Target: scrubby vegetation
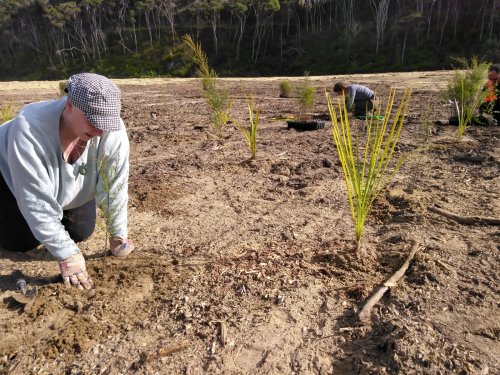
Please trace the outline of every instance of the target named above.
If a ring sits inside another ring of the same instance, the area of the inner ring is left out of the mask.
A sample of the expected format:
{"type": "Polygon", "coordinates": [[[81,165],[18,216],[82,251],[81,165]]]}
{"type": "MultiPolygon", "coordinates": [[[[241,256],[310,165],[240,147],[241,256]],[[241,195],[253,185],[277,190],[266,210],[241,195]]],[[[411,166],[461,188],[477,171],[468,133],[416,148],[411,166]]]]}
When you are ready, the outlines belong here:
{"type": "Polygon", "coordinates": [[[205,47],[212,65],[224,76],[298,75],[307,68],[313,75],[361,72],[425,70],[448,68],[450,55],[477,55],[492,60],[500,60],[498,1],[484,0],[479,4],[477,0],[407,1],[359,1],[349,0],[297,1],[272,0],[256,1],[243,0],[227,1],[164,0],[158,1],[90,1],[78,2],[5,0],[0,3],[0,79],[63,79],[76,72],[92,71],[113,77],[185,76],[190,74],[190,60],[183,45],[177,43],[177,35],[192,33],[205,47]]]}
{"type": "Polygon", "coordinates": [[[487,93],[483,88],[488,69],[490,63],[479,61],[476,56],[469,61],[463,58],[456,59],[458,63],[458,67],[456,68],[452,78],[448,83],[443,96],[450,101],[458,119],[457,139],[460,140],[465,132],[466,126],[474,119],[475,112],[486,97],[487,93]]]}

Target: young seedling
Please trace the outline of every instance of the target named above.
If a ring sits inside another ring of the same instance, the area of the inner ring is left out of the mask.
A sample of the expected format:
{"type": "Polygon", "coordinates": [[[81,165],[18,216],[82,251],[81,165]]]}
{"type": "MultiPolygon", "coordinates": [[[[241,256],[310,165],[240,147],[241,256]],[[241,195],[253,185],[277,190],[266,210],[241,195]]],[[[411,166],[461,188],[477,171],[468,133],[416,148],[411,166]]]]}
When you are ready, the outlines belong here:
{"type": "Polygon", "coordinates": [[[471,123],[475,117],[474,113],[485,99],[487,92],[483,90],[484,81],[487,74],[489,63],[481,62],[474,56],[469,63],[466,59],[456,59],[459,63],[461,69],[455,69],[452,79],[449,81],[443,95],[451,102],[455,109],[458,119],[457,142],[461,139],[466,129],[467,125],[471,123]]]}
{"type": "Polygon", "coordinates": [[[200,43],[195,43],[190,35],[185,35],[183,38],[184,43],[190,48],[193,53],[193,62],[197,65],[196,72],[197,76],[201,78],[203,91],[203,94],[212,113],[212,123],[215,131],[219,137],[222,137],[222,127],[227,124],[227,122],[232,103],[232,101],[229,97],[227,90],[218,87],[218,76],[214,69],[209,67],[207,55],[203,50],[200,43]]]}
{"type": "Polygon", "coordinates": [[[289,97],[292,90],[292,88],[291,84],[288,80],[284,80],[279,82],[279,86],[280,96],[282,98],[287,98],[289,97]]]}
{"type": "MultiPolygon", "coordinates": [[[[99,177],[104,194],[104,196],[101,200],[97,202],[103,216],[105,228],[105,241],[104,246],[105,252],[110,239],[116,236],[112,223],[113,223],[115,218],[119,215],[124,208],[124,203],[120,204],[118,200],[119,193],[124,189],[124,182],[117,182],[116,178],[118,175],[118,167],[117,162],[113,162],[113,158],[109,156],[105,155],[97,159],[97,165],[99,177]]],[[[118,156],[115,160],[119,160],[118,156]]]]}
{"type": "Polygon", "coordinates": [[[67,89],[67,81],[65,80],[63,81],[59,81],[58,86],[58,96],[59,98],[66,95],[67,94],[65,90],[67,89]]]}
{"type": "Polygon", "coordinates": [[[10,120],[15,117],[16,113],[16,112],[12,103],[11,101],[10,103],[2,105],[0,109],[0,125],[10,120]]]}
{"type": "Polygon", "coordinates": [[[300,119],[305,120],[309,119],[311,117],[309,113],[311,112],[314,107],[315,96],[316,90],[311,84],[309,79],[309,75],[306,71],[304,80],[299,87],[298,97],[300,113],[299,116],[300,119]]]}
{"type": "Polygon", "coordinates": [[[247,102],[249,117],[249,126],[248,128],[241,125],[234,119],[232,119],[233,123],[243,134],[247,142],[251,155],[251,159],[254,160],[256,159],[257,145],[257,133],[259,122],[259,111],[255,109],[253,97],[252,96],[249,98],[247,98],[247,102]]]}
{"type": "Polygon", "coordinates": [[[359,250],[364,226],[372,204],[380,192],[392,178],[404,162],[405,158],[401,158],[397,163],[391,163],[396,145],[400,135],[412,90],[406,89],[394,116],[391,114],[395,99],[395,92],[393,88],[390,92],[385,112],[381,114],[381,106],[377,117],[373,117],[366,121],[366,132],[361,140],[357,128],[354,136],[349,122],[348,113],[345,103],[345,98],[338,98],[339,113],[334,106],[330,96],[325,89],[332,126],[332,133],[341,164],[352,216],[357,247],[359,250]]]}

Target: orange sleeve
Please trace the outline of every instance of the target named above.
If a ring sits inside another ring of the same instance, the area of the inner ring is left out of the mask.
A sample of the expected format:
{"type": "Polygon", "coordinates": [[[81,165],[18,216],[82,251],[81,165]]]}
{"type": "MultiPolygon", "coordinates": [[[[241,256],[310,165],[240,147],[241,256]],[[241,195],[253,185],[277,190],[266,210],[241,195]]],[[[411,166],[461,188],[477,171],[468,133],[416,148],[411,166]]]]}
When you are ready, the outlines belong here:
{"type": "Polygon", "coordinates": [[[484,101],[487,102],[491,102],[496,100],[497,98],[495,94],[495,84],[492,80],[488,80],[485,85],[485,89],[487,93],[487,94],[484,101]]]}

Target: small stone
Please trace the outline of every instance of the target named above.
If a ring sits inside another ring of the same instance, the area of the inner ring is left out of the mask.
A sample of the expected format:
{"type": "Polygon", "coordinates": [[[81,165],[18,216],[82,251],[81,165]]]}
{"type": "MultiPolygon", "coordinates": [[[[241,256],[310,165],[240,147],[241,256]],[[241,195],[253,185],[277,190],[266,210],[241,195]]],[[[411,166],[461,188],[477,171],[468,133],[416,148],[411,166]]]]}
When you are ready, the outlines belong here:
{"type": "Polygon", "coordinates": [[[326,158],[322,160],[323,167],[327,168],[331,168],[333,164],[334,163],[330,160],[326,158]]]}
{"type": "Polygon", "coordinates": [[[93,289],[92,289],[88,291],[86,295],[87,295],[88,298],[92,298],[96,295],[96,291],[93,289]]]}
{"type": "Polygon", "coordinates": [[[78,301],[75,304],[75,309],[78,314],[80,314],[82,312],[83,306],[82,302],[78,301]]]}

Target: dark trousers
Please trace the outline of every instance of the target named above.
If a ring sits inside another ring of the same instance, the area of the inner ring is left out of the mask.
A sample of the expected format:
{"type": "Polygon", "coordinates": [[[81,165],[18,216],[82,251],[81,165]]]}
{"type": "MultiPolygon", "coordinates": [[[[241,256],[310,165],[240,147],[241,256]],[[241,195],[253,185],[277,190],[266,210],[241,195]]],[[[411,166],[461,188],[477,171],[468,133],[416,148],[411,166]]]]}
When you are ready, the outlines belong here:
{"type": "MultiPolygon", "coordinates": [[[[26,221],[20,211],[15,198],[6,183],[2,175],[0,173],[0,247],[6,250],[13,251],[27,251],[35,248],[41,243],[34,237],[26,221]]],[[[63,217],[61,222],[72,239],[76,242],[80,242],[90,237],[95,228],[96,218],[96,206],[95,199],[94,199],[79,207],[63,211],[63,217]]]]}
{"type": "Polygon", "coordinates": [[[369,114],[371,114],[377,110],[379,105],[379,101],[378,97],[373,97],[373,98],[365,100],[354,101],[354,115],[357,117],[364,116],[368,113],[369,114]]]}

